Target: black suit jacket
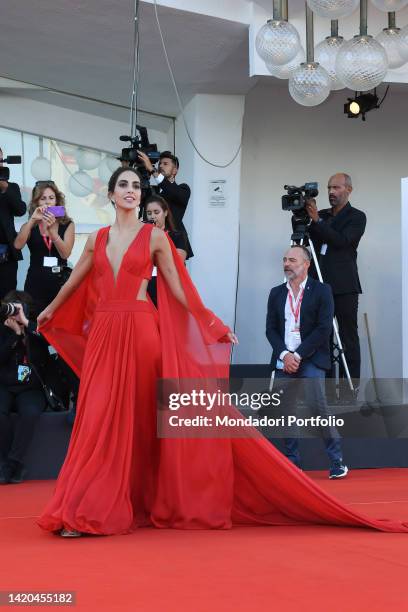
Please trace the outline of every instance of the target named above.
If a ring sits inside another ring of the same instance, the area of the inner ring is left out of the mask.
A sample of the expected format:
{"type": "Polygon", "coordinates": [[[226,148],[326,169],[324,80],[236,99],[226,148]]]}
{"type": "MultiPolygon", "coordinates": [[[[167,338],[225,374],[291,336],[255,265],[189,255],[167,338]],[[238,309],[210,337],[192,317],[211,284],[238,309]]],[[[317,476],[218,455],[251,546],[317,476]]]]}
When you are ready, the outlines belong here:
{"type": "Polygon", "coordinates": [[[190,187],[184,183],[180,185],[174,182],[171,182],[165,177],[158,187],[160,195],[165,198],[169,206],[175,223],[176,229],[182,231],[185,236],[187,255],[187,259],[194,255],[191,247],[185,227],[182,220],[188,204],[191,193],[190,187]]]}
{"type": "MultiPolygon", "coordinates": [[[[333,325],[334,303],[331,288],[327,284],[319,282],[309,276],[306,284],[300,312],[300,333],[302,341],[296,351],[304,360],[309,359],[313,364],[322,369],[331,369],[329,341],[333,325]]],[[[271,364],[273,370],[282,351],[287,350],[285,343],[285,307],[288,291],[285,283],[271,289],[269,297],[266,324],[266,335],[273,349],[271,364]]]]}
{"type": "Polygon", "coordinates": [[[319,258],[319,264],[321,269],[323,280],[331,286],[334,295],[358,293],[362,292],[357,265],[357,248],[366,226],[366,217],[365,213],[353,207],[348,203],[335,217],[331,215],[330,209],[319,211],[320,223],[312,222],[310,226],[310,236],[313,241],[316,252],[319,258]],[[319,255],[321,247],[325,242],[328,246],[325,255],[319,255]]]}
{"type": "Polygon", "coordinates": [[[179,185],[175,182],[171,182],[165,177],[158,187],[160,194],[165,198],[169,205],[176,225],[176,229],[181,229],[185,231],[182,221],[185,212],[190,198],[191,191],[188,185],[183,183],[179,185]]]}
{"type": "Polygon", "coordinates": [[[5,193],[0,193],[0,223],[7,239],[7,243],[9,246],[11,257],[14,261],[22,260],[23,258],[21,251],[14,248],[14,241],[17,233],[16,232],[14,224],[14,216],[23,216],[26,212],[26,205],[22,200],[19,186],[15,183],[8,183],[8,187],[5,193]]]}

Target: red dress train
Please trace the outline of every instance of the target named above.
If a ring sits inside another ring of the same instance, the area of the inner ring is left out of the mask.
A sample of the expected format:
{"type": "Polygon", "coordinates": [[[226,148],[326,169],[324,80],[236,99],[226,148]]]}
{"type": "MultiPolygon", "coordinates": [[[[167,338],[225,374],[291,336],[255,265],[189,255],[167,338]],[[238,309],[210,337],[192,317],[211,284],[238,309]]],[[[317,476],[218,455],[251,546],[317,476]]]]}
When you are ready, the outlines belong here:
{"type": "Polygon", "coordinates": [[[150,302],[136,300],[141,281],[151,276],[150,239],[152,226],[147,224],[140,231],[124,256],[116,281],[105,252],[109,228],[100,229],[95,246],[93,269],[79,287],[41,330],[50,342],[81,377],[76,418],[67,455],[58,479],[55,492],[39,520],[39,525],[46,530],[57,531],[63,527],[93,534],[123,534],[148,525],[164,528],[196,529],[229,528],[234,524],[287,525],[321,524],[366,527],[386,531],[408,531],[408,523],[371,519],[349,509],[324,492],[265,439],[258,437],[227,439],[158,439],[156,432],[156,382],[158,378],[228,378],[230,344],[218,342],[229,330],[212,312],[205,308],[170,240],[169,242],[189,307],[188,311],[175,299],[159,271],[158,282],[158,312],[150,302]]]}

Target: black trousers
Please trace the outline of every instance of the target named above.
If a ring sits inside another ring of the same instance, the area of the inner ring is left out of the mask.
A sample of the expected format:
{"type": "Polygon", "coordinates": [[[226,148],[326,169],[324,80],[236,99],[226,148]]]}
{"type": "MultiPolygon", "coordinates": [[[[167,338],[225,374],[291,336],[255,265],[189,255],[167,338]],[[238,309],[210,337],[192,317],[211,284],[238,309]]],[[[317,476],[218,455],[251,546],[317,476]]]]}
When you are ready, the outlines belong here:
{"type": "Polygon", "coordinates": [[[15,290],[17,286],[17,276],[18,262],[14,261],[9,261],[4,263],[0,264],[0,299],[3,299],[6,294],[10,291],[15,290]]]}
{"type": "MultiPolygon", "coordinates": [[[[334,296],[335,314],[338,324],[340,337],[343,347],[345,356],[350,373],[352,379],[360,379],[360,373],[361,358],[360,353],[360,345],[358,333],[358,302],[359,294],[347,294],[343,295],[338,295],[334,296]]],[[[340,376],[345,377],[344,369],[340,361],[340,376]]]]}
{"type": "Polygon", "coordinates": [[[10,459],[19,462],[23,462],[24,456],[32,439],[37,421],[40,415],[46,407],[46,400],[43,391],[40,389],[15,390],[10,391],[7,387],[0,385],[0,462],[10,459]],[[10,415],[13,409],[18,413],[13,432],[13,425],[10,415]]]}

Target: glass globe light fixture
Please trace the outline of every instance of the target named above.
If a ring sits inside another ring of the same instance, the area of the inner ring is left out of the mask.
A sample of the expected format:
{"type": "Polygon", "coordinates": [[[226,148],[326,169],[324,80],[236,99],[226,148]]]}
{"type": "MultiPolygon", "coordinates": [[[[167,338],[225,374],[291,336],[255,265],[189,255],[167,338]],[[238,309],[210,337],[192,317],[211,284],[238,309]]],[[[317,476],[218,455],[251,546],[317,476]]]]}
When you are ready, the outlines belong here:
{"type": "Polygon", "coordinates": [[[94,185],[93,182],[92,177],[85,172],[79,171],[70,176],[68,184],[70,190],[72,194],[78,197],[84,197],[88,195],[93,192],[94,185]]]}
{"type": "Polygon", "coordinates": [[[335,67],[336,63],[336,59],[338,52],[345,42],[343,37],[339,36],[330,36],[318,44],[315,49],[315,58],[318,63],[325,68],[329,75],[331,80],[331,90],[339,90],[344,88],[344,84],[338,79],[335,67]]]}
{"type": "Polygon", "coordinates": [[[289,92],[292,98],[298,103],[304,106],[316,106],[323,102],[329,96],[331,85],[331,80],[329,75],[325,69],[316,62],[305,62],[300,65],[291,75],[289,79],[289,92]]]}
{"type": "Polygon", "coordinates": [[[402,9],[408,5],[408,0],[372,0],[372,2],[377,9],[383,12],[396,12],[402,9]]]}
{"type": "Polygon", "coordinates": [[[283,20],[275,20],[270,19],[259,31],[256,38],[256,49],[260,57],[266,62],[277,65],[282,65],[291,61],[297,54],[301,45],[299,35],[295,27],[288,22],[283,20]]]}
{"type": "Polygon", "coordinates": [[[401,39],[400,34],[401,30],[398,28],[385,28],[376,36],[376,40],[383,46],[386,52],[388,61],[388,67],[391,69],[400,68],[406,61],[406,60],[401,53],[401,39]]]}
{"type": "Polygon", "coordinates": [[[314,13],[322,17],[334,20],[351,14],[356,10],[359,5],[359,0],[307,0],[307,3],[314,13]]]}
{"type": "Polygon", "coordinates": [[[31,168],[31,174],[36,180],[40,180],[45,181],[51,179],[51,164],[49,160],[43,156],[39,156],[32,161],[31,168]]]}
{"type": "Polygon", "coordinates": [[[336,63],[336,73],[339,80],[347,87],[356,91],[368,91],[378,86],[384,78],[388,69],[388,65],[387,56],[384,48],[372,36],[366,35],[356,35],[351,40],[344,43],[337,54],[336,63]]]}
{"type": "Polygon", "coordinates": [[[399,52],[402,58],[406,61],[408,61],[408,25],[406,26],[400,30],[399,41],[399,52]]]}
{"type": "Polygon", "coordinates": [[[282,79],[288,79],[293,72],[298,68],[301,63],[305,61],[305,50],[301,46],[297,54],[291,61],[286,64],[282,65],[277,65],[266,63],[266,67],[271,74],[277,78],[282,79]]]}
{"type": "Polygon", "coordinates": [[[100,163],[101,159],[101,153],[97,151],[80,149],[76,153],[76,158],[78,166],[80,170],[92,170],[98,167],[100,163]]]}

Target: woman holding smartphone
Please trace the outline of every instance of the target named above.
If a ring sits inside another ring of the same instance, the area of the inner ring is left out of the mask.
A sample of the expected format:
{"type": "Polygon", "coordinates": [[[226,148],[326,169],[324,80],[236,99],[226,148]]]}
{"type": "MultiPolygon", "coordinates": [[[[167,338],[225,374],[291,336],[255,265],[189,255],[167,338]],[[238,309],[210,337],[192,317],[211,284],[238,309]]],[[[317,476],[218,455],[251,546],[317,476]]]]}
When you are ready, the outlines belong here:
{"type": "Polygon", "coordinates": [[[29,206],[29,219],[21,228],[14,242],[14,247],[20,250],[27,244],[30,251],[30,264],[25,283],[24,290],[32,296],[38,312],[44,309],[55,297],[66,279],[67,260],[72,251],[75,237],[75,227],[73,222],[66,212],[64,195],[58,188],[53,181],[38,181],[33,190],[31,202],[29,206]]]}

